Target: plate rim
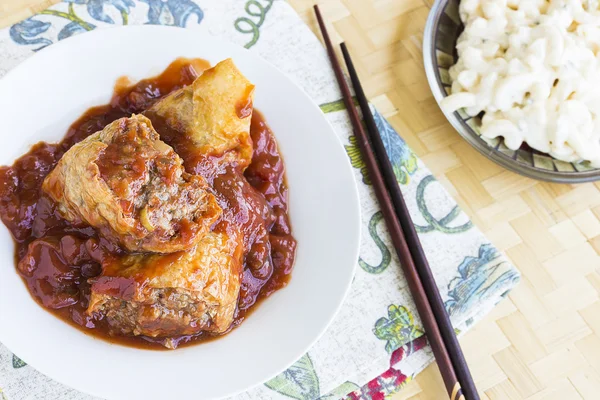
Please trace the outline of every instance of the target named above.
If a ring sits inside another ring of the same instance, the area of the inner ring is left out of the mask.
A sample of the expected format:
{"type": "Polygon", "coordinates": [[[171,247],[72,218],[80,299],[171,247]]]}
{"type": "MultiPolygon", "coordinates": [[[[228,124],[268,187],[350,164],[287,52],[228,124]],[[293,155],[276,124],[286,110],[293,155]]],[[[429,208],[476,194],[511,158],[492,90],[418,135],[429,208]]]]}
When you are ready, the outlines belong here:
{"type": "MultiPolygon", "coordinates": [[[[0,80],[0,88],[20,69],[36,62],[40,55],[45,55],[51,52],[81,40],[85,36],[90,41],[96,36],[101,36],[104,32],[120,30],[126,31],[145,30],[184,31],[188,34],[194,34],[199,38],[203,38],[233,46],[258,61],[268,65],[295,87],[299,94],[305,98],[310,107],[319,112],[323,121],[327,124],[329,132],[335,140],[339,150],[343,151],[343,143],[337,135],[334,127],[322,112],[317,104],[299,84],[280,69],[256,53],[251,51],[220,36],[216,36],[203,31],[163,25],[129,25],[125,26],[115,26],[99,27],[94,30],[75,35],[52,44],[31,55],[10,69],[0,80]]],[[[355,232],[352,245],[352,258],[355,260],[344,283],[343,295],[337,303],[335,309],[330,314],[327,321],[309,343],[303,347],[302,351],[298,350],[296,356],[283,367],[278,367],[278,372],[272,373],[269,377],[241,388],[210,398],[223,398],[237,395],[253,388],[273,378],[288,368],[311,349],[329,328],[343,306],[351,288],[357,269],[362,233],[362,211],[358,183],[349,159],[344,157],[345,170],[352,178],[351,192],[354,211],[355,232]]],[[[25,359],[24,361],[43,375],[68,387],[92,395],[102,397],[102,393],[87,389],[58,378],[46,368],[38,369],[35,361],[31,362],[25,359]]],[[[64,324],[66,323],[50,313],[32,299],[36,306],[64,324]]],[[[201,343],[184,348],[201,346],[201,343]]],[[[144,352],[153,350],[133,349],[144,352]]],[[[4,332],[0,328],[0,340],[4,332]]],[[[85,333],[77,328],[68,327],[72,329],[85,333]]],[[[4,345],[12,352],[10,345],[4,345]]],[[[16,273],[15,269],[10,269],[11,273],[16,273]]]]}

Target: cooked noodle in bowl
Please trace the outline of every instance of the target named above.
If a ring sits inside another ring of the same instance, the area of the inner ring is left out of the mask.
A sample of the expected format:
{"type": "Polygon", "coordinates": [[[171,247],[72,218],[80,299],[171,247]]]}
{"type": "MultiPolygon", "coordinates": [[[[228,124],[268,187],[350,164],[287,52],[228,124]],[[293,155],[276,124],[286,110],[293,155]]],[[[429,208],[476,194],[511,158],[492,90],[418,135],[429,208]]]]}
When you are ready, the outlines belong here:
{"type": "Polygon", "coordinates": [[[567,162],[589,161],[592,166],[600,168],[600,90],[600,64],[598,58],[600,47],[600,3],[596,1],[554,0],[548,1],[526,0],[464,0],[459,5],[460,17],[465,27],[456,44],[459,59],[448,71],[452,82],[451,94],[439,102],[446,113],[462,109],[469,117],[483,113],[480,130],[483,138],[503,137],[505,146],[512,150],[518,150],[524,142],[534,149],[567,162]]]}

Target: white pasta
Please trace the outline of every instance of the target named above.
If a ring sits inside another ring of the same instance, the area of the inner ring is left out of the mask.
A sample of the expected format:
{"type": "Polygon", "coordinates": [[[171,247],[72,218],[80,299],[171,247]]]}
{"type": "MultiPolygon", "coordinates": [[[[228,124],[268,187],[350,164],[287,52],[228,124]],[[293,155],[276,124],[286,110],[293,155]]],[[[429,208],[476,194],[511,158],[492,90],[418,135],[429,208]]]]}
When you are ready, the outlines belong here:
{"type": "Polygon", "coordinates": [[[508,148],[516,150],[525,142],[534,149],[547,153],[558,159],[571,162],[590,161],[593,166],[600,167],[600,0],[461,0],[460,15],[465,27],[457,42],[458,62],[448,70],[452,81],[451,94],[442,100],[441,105],[446,112],[452,112],[462,108],[471,117],[483,112],[481,134],[487,138],[503,137],[508,148]]]}

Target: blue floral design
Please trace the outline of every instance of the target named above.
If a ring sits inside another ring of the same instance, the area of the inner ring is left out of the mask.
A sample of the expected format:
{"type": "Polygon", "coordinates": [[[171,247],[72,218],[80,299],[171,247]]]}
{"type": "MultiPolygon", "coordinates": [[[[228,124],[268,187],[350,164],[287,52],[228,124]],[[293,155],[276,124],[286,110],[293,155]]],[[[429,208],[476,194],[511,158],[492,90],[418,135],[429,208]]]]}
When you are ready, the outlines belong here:
{"type": "Polygon", "coordinates": [[[183,27],[186,25],[188,18],[192,15],[196,15],[198,19],[198,23],[203,19],[204,13],[198,5],[189,0],[168,0],[165,2],[161,0],[141,0],[142,2],[147,3],[149,7],[148,16],[148,23],[151,24],[175,26],[183,27]]]}
{"type": "Polygon", "coordinates": [[[394,172],[399,183],[404,185],[409,182],[409,177],[415,173],[418,167],[416,155],[410,149],[406,143],[383,116],[373,107],[371,107],[375,122],[383,142],[389,158],[392,162],[394,172]]]}
{"type": "MultiPolygon", "coordinates": [[[[404,185],[408,184],[411,176],[417,171],[418,167],[417,157],[384,117],[373,107],[371,107],[375,122],[388,156],[391,162],[398,183],[404,185]]],[[[353,134],[349,139],[349,144],[344,146],[354,168],[359,169],[363,178],[363,183],[370,186],[371,184],[367,169],[358,146],[356,137],[353,134]]],[[[324,113],[339,111],[345,109],[344,103],[340,101],[327,103],[320,106],[324,113]]]]}
{"type": "Polygon", "coordinates": [[[104,7],[106,5],[111,5],[121,12],[123,23],[127,24],[127,17],[130,11],[130,7],[135,7],[135,3],[131,0],[63,0],[64,2],[78,4],[85,4],[88,12],[91,17],[98,21],[113,24],[116,22],[108,15],[106,13],[104,7]]]}
{"type": "Polygon", "coordinates": [[[59,32],[58,36],[58,40],[62,40],[75,34],[88,31],[79,24],[75,22],[70,22],[59,32]]]}
{"type": "Polygon", "coordinates": [[[490,244],[485,244],[480,247],[478,257],[466,257],[458,268],[459,277],[453,279],[448,285],[450,299],[446,301],[445,305],[450,315],[464,312],[474,307],[476,303],[480,303],[496,293],[503,287],[512,288],[520,279],[519,273],[513,269],[509,269],[503,272],[503,265],[507,262],[501,255],[498,250],[490,244]]]}
{"type": "MultiPolygon", "coordinates": [[[[9,31],[11,39],[16,43],[23,45],[37,45],[33,50],[37,51],[53,43],[51,27],[62,27],[56,36],[56,40],[61,40],[76,34],[95,29],[96,25],[81,17],[75,10],[75,5],[85,7],[91,19],[101,24],[128,24],[131,11],[136,7],[136,1],[132,0],[63,0],[63,6],[59,5],[42,11],[37,15],[12,26],[9,31]],[[120,13],[121,21],[115,21],[108,11],[112,8],[120,13]],[[64,11],[64,4],[68,4],[67,11],[64,11]],[[66,25],[62,26],[61,21],[66,21],[66,25]],[[43,21],[38,18],[44,16],[43,21]]],[[[204,14],[201,8],[191,0],[138,0],[148,5],[147,24],[164,25],[185,27],[190,17],[195,15],[199,24],[203,20],[204,14]]]]}
{"type": "Polygon", "coordinates": [[[9,31],[11,39],[17,43],[23,45],[42,45],[33,50],[36,51],[41,49],[52,43],[48,38],[36,37],[47,31],[50,27],[51,23],[40,21],[33,18],[29,18],[12,26],[9,31]]]}

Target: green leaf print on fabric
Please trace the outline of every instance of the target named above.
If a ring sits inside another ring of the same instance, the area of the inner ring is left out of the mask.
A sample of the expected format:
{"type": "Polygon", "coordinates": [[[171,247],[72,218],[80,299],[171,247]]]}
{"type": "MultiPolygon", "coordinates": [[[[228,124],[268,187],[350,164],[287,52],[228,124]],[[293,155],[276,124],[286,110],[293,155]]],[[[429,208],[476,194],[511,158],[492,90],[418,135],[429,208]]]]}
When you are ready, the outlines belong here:
{"type": "Polygon", "coordinates": [[[13,354],[12,361],[12,365],[14,369],[18,369],[26,366],[27,364],[22,360],[20,358],[13,354]]]}
{"type": "Polygon", "coordinates": [[[383,317],[376,321],[373,332],[377,338],[387,342],[385,348],[388,353],[391,353],[405,344],[416,339],[424,334],[423,329],[415,325],[412,313],[405,307],[391,304],[388,308],[388,318],[383,317]]]}
{"type": "MultiPolygon", "coordinates": [[[[321,104],[319,107],[321,108],[322,112],[326,114],[328,113],[340,111],[346,109],[345,104],[343,99],[342,99],[331,102],[321,104]]],[[[358,106],[358,101],[356,97],[353,97],[353,101],[356,106],[358,106]]]]}
{"type": "Polygon", "coordinates": [[[390,396],[399,392],[404,388],[411,382],[414,380],[414,375],[410,375],[412,376],[407,376],[400,384],[393,387],[389,392],[387,396],[389,397],[390,396]]]}
{"type": "Polygon", "coordinates": [[[363,183],[367,185],[371,185],[371,183],[366,165],[363,160],[361,156],[360,150],[357,145],[357,140],[355,136],[350,136],[349,140],[350,144],[348,145],[343,145],[350,159],[352,167],[359,169],[362,176],[363,183]]]}
{"type": "Polygon", "coordinates": [[[7,396],[6,395],[2,389],[0,387],[0,400],[8,400],[7,396]]]}
{"type": "Polygon", "coordinates": [[[264,22],[266,15],[272,7],[274,0],[250,0],[246,2],[245,9],[248,16],[239,17],[234,21],[234,26],[237,31],[244,34],[251,34],[252,36],[251,40],[243,46],[248,49],[256,44],[260,37],[260,28],[264,22]]]}
{"type": "MultiPolygon", "coordinates": [[[[383,117],[373,108],[373,114],[374,120],[391,163],[397,182],[402,185],[408,185],[411,176],[418,170],[418,161],[416,156],[410,149],[406,143],[383,117]]],[[[366,165],[363,161],[356,137],[353,135],[349,137],[349,144],[344,146],[353,167],[359,169],[363,179],[363,183],[367,185],[371,185],[366,165]]],[[[347,109],[342,99],[333,102],[321,104],[320,107],[324,113],[334,112],[347,109]]],[[[357,103],[356,97],[353,103],[357,103]]]]}
{"type": "Polygon", "coordinates": [[[319,380],[311,360],[307,353],[293,365],[285,371],[265,384],[268,388],[288,397],[299,400],[317,399],[318,400],[337,400],[343,398],[348,394],[360,388],[360,386],[352,382],[347,381],[330,392],[320,397],[320,391],[319,380]]]}
{"type": "Polygon", "coordinates": [[[361,258],[359,258],[359,266],[365,271],[372,274],[380,274],[388,267],[391,261],[391,255],[390,251],[384,242],[380,237],[377,231],[377,226],[383,219],[383,215],[381,211],[377,211],[370,219],[368,227],[369,234],[375,243],[375,244],[381,253],[381,262],[377,265],[370,265],[361,258]]]}
{"type": "Polygon", "coordinates": [[[306,353],[294,364],[282,373],[271,380],[265,383],[265,386],[279,393],[298,400],[310,399],[314,399],[318,398],[320,394],[319,381],[310,357],[306,353]]]}
{"type": "MultiPolygon", "coordinates": [[[[50,15],[67,19],[73,24],[77,24],[80,28],[86,31],[94,30],[95,25],[89,23],[80,18],[75,12],[73,7],[73,3],[69,1],[68,9],[68,13],[56,10],[49,9],[41,11],[39,14],[42,15],[50,15]]],[[[63,34],[64,37],[68,37],[67,35],[63,34]]]]}
{"type": "Polygon", "coordinates": [[[335,400],[344,399],[348,398],[347,395],[351,393],[360,388],[360,386],[352,382],[347,381],[330,392],[322,397],[318,398],[318,400],[335,400]]]}
{"type": "Polygon", "coordinates": [[[448,226],[462,213],[457,204],[446,216],[438,220],[434,217],[429,210],[426,200],[425,194],[425,190],[432,182],[437,182],[431,174],[422,179],[417,188],[417,205],[420,212],[428,225],[426,226],[422,226],[415,224],[416,231],[419,233],[425,233],[435,231],[439,231],[443,233],[450,234],[462,233],[472,228],[473,226],[472,222],[470,221],[458,226],[448,226]]]}

